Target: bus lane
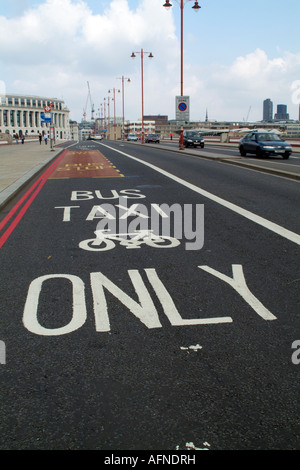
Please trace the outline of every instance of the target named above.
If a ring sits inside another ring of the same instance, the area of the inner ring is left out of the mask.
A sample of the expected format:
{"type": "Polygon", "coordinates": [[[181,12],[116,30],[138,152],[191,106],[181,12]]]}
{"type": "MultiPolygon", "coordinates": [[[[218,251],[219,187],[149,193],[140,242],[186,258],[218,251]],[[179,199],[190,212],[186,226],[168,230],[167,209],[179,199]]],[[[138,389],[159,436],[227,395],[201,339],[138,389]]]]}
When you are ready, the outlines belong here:
{"type": "MultiPolygon", "coordinates": [[[[257,435],[258,428],[251,415],[255,408],[264,413],[265,421],[259,428],[262,442],[271,447],[281,438],[280,431],[268,432],[275,413],[277,422],[282,424],[287,413],[293,415],[293,399],[296,395],[295,370],[290,360],[292,352],[286,346],[292,338],[293,325],[286,322],[294,316],[294,285],[289,285],[290,311],[286,313],[286,297],[282,298],[282,281],[288,269],[283,266],[281,274],[269,262],[277,249],[289,251],[285,259],[294,273],[292,242],[273,233],[266,238],[264,228],[253,227],[253,222],[247,219],[241,223],[238,215],[215,206],[213,202],[170,179],[105,147],[100,148],[88,143],[80,143],[62,156],[3,244],[0,253],[2,268],[1,288],[3,327],[1,340],[6,344],[5,400],[15,422],[22,406],[26,410],[19,423],[30,430],[24,447],[48,448],[55,445],[61,448],[107,448],[184,449],[187,442],[221,448],[245,446],[257,435]],[[281,403],[288,392],[291,404],[283,413],[274,406],[274,399],[281,403]],[[264,257],[255,258],[258,239],[263,245],[264,257]],[[265,380],[273,374],[271,384],[272,398],[266,393],[265,380]],[[286,384],[281,384],[278,379],[288,369],[286,384]],[[242,240],[245,233],[251,235],[252,241],[242,240]],[[126,431],[129,425],[134,428],[131,436],[126,431]]],[[[9,427],[10,420],[3,418],[10,446],[19,431],[9,427]]]]}

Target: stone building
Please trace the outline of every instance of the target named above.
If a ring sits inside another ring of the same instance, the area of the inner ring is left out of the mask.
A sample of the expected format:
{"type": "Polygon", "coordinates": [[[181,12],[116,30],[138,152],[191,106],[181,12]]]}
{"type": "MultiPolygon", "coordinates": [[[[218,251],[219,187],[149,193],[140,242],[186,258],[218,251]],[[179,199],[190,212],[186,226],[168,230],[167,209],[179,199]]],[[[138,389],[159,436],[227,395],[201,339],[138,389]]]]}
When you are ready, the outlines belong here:
{"type": "Polygon", "coordinates": [[[69,110],[63,101],[55,98],[50,98],[37,96],[11,95],[6,94],[1,96],[0,109],[0,133],[6,133],[11,135],[20,134],[29,137],[36,137],[39,133],[43,133],[48,128],[49,133],[50,122],[43,122],[43,116],[52,118],[51,126],[54,126],[56,139],[65,140],[69,140],[71,136],[70,132],[69,117],[69,110]],[[45,106],[51,107],[51,113],[45,113],[45,106]]]}

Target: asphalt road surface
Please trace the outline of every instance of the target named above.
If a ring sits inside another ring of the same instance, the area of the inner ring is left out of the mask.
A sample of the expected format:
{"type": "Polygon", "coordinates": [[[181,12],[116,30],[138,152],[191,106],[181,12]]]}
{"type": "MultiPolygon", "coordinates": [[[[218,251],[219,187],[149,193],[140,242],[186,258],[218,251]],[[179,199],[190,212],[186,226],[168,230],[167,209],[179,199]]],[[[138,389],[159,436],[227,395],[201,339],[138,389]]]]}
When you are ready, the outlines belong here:
{"type": "Polygon", "coordinates": [[[2,351],[0,416],[1,426],[0,449],[44,449],[161,450],[300,449],[299,409],[300,335],[299,292],[299,182],[222,163],[126,143],[79,142],[68,148],[1,213],[0,249],[1,347],[2,351]]]}

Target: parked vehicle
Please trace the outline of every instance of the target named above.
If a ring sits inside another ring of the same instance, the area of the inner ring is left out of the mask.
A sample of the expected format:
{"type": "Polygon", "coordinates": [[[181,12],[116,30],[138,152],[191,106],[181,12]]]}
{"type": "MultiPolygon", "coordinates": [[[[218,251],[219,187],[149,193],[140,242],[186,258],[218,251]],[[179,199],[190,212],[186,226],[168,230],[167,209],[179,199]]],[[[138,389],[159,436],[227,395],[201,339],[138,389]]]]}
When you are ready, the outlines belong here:
{"type": "Polygon", "coordinates": [[[158,135],[154,134],[148,134],[145,139],[145,143],[159,143],[160,141],[158,135]]]}
{"type": "Polygon", "coordinates": [[[187,130],[183,132],[183,143],[184,147],[188,147],[191,146],[195,147],[200,146],[198,147],[204,148],[204,140],[202,136],[199,132],[200,131],[187,130]]]}
{"type": "Polygon", "coordinates": [[[132,133],[130,134],[128,134],[127,139],[127,141],[138,141],[138,138],[136,134],[132,133]]]}
{"type": "Polygon", "coordinates": [[[245,157],[247,153],[254,154],[258,157],[267,157],[271,155],[277,155],[282,156],[283,159],[288,159],[292,152],[291,146],[283,140],[281,138],[278,134],[269,132],[254,132],[249,132],[245,137],[240,140],[239,147],[240,154],[245,157]]]}

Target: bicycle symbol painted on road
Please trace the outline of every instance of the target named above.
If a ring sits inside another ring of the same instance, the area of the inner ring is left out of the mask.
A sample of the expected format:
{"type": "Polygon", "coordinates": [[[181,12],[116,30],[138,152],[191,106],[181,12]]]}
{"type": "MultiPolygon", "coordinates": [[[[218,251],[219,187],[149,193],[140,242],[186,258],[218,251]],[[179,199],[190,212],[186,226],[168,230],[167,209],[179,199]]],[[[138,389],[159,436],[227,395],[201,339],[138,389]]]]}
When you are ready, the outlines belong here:
{"type": "Polygon", "coordinates": [[[109,233],[111,230],[97,230],[94,232],[97,238],[88,239],[79,243],[79,248],[89,251],[106,251],[115,248],[117,242],[119,242],[120,246],[124,246],[128,249],[135,249],[140,248],[144,244],[154,248],[172,248],[177,246],[181,243],[178,239],[168,236],[155,235],[152,230],[142,230],[131,233],[122,233],[118,234],[109,233]]]}

